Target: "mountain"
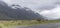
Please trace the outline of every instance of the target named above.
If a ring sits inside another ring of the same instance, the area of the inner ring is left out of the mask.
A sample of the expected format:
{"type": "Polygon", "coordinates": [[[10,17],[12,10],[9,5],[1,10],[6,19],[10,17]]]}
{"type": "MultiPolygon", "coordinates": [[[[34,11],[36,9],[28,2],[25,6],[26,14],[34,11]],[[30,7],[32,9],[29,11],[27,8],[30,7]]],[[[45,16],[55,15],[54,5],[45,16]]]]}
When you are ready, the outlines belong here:
{"type": "Polygon", "coordinates": [[[21,5],[16,5],[14,4],[10,6],[8,6],[5,2],[1,1],[0,2],[0,19],[16,19],[20,20],[18,19],[23,20],[21,19],[25,20],[38,19],[42,19],[42,16],[40,14],[36,13],[34,13],[30,8],[24,7],[19,6],[21,5]]]}

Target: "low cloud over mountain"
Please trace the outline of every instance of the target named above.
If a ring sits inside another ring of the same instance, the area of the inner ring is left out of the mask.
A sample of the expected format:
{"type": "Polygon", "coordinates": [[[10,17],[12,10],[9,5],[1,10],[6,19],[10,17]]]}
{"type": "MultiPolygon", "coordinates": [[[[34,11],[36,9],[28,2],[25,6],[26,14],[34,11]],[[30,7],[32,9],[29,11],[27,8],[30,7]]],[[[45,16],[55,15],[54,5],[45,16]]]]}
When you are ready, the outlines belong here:
{"type": "MultiPolygon", "coordinates": [[[[48,19],[54,19],[54,16],[59,18],[55,18],[56,19],[60,18],[60,14],[59,14],[60,12],[57,11],[55,12],[54,12],[55,10],[54,8],[57,8],[58,5],[60,5],[60,0],[1,0],[4,1],[5,3],[8,4],[8,6],[14,5],[13,4],[17,4],[17,5],[20,5],[22,8],[27,7],[30,8],[30,10],[32,10],[34,12],[42,15],[42,16],[47,17],[48,19]],[[49,13],[45,13],[49,11],[49,13]],[[55,14],[52,14],[55,13],[55,14]],[[52,12],[51,11],[52,10],[52,12]],[[58,13],[56,14],[56,13],[58,13]],[[53,13],[52,12],[53,12],[53,13]],[[41,13],[42,13],[42,14],[41,13]],[[48,17],[47,17],[48,16],[48,17]]],[[[17,6],[13,7],[11,7],[16,9],[17,6]]],[[[57,10],[59,10],[60,11],[58,8],[57,10]]],[[[27,11],[27,9],[26,10],[27,11]]],[[[19,7],[18,8],[19,8],[19,7]]]]}
{"type": "Polygon", "coordinates": [[[11,4],[13,5],[9,6],[5,3],[6,2],[0,1],[0,19],[20,19],[27,20],[36,19],[40,19],[41,17],[41,15],[32,11],[31,9],[26,7],[22,7],[19,5],[11,4]]]}

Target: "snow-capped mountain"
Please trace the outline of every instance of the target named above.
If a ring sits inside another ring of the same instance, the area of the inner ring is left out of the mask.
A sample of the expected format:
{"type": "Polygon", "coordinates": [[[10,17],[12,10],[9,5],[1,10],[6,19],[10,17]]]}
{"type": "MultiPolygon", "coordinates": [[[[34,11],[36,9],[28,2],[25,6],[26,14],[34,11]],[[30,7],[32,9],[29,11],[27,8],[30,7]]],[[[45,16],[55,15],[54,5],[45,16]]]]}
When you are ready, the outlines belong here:
{"type": "Polygon", "coordinates": [[[0,1],[0,19],[21,19],[25,20],[23,19],[27,20],[28,18],[28,20],[33,19],[41,19],[42,18],[40,14],[36,13],[34,13],[30,8],[24,7],[19,6],[21,5],[16,5],[14,4],[10,6],[7,5],[9,4],[4,3],[6,2],[0,1]]]}
{"type": "MultiPolygon", "coordinates": [[[[51,19],[54,19],[53,17],[57,17],[60,18],[60,14],[59,14],[60,12],[57,11],[52,13],[50,10],[52,10],[55,11],[55,9],[54,8],[56,8],[56,5],[60,5],[60,0],[1,0],[4,1],[5,3],[8,4],[9,7],[10,6],[13,5],[12,7],[13,9],[19,8],[20,9],[28,7],[29,9],[25,9],[26,11],[32,10],[33,12],[43,15],[44,17],[47,17],[49,19],[51,18],[51,19]],[[47,13],[48,12],[48,10],[51,12],[47,13]],[[16,3],[18,6],[16,6],[16,3]],[[53,14],[53,13],[56,13],[56,14],[53,14]],[[41,14],[42,12],[43,14],[41,14]],[[19,7],[19,6],[21,6],[19,7]],[[23,7],[21,8],[21,7],[23,7]],[[13,4],[14,4],[14,5],[13,4]],[[46,13],[47,13],[47,14],[46,13]]],[[[60,9],[59,9],[60,7],[57,9],[56,10],[59,10],[60,11],[60,9]]],[[[57,19],[57,18],[54,18],[57,19]]]]}

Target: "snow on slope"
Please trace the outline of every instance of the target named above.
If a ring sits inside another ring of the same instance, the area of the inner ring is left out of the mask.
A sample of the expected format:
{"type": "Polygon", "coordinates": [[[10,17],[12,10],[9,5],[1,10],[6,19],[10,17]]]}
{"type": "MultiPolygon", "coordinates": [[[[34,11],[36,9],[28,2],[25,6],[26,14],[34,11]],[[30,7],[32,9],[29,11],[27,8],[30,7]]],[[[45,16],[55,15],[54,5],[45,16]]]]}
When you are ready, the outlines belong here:
{"type": "Polygon", "coordinates": [[[39,8],[43,8],[43,6],[47,6],[45,5],[52,7],[52,4],[54,6],[53,2],[54,3],[57,1],[53,0],[54,1],[50,0],[4,0],[2,1],[6,2],[9,6],[13,4],[18,4],[22,6],[23,7],[27,7],[34,11],[35,12],[40,12],[38,11],[43,10],[39,8]]]}
{"type": "Polygon", "coordinates": [[[60,5],[60,0],[2,0],[5,2],[10,6],[10,5],[15,4],[21,5],[23,7],[28,7],[29,8],[35,12],[36,12],[44,16],[44,17],[56,19],[56,18],[60,18],[60,6],[56,6],[57,4],[60,5]],[[47,9],[52,9],[50,10],[45,10],[47,9]]]}

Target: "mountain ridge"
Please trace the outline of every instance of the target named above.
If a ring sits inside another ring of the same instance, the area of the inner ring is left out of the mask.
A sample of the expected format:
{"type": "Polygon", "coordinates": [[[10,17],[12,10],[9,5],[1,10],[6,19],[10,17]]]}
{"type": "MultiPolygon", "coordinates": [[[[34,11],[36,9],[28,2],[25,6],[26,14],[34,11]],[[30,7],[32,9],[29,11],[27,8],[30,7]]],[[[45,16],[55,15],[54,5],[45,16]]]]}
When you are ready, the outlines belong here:
{"type": "MultiPolygon", "coordinates": [[[[29,10],[30,8],[24,7],[23,9],[22,7],[20,8],[20,5],[17,5],[17,7],[15,7],[16,9],[14,9],[6,4],[5,2],[2,1],[0,3],[2,3],[2,4],[0,4],[0,12],[2,17],[3,17],[3,19],[5,19],[4,16],[6,16],[7,20],[9,16],[9,18],[11,18],[11,19],[21,19],[21,20],[23,19],[23,20],[38,19],[42,18],[41,15],[37,13],[34,13],[32,10],[29,10]],[[3,16],[2,16],[3,13],[3,16]],[[3,4],[3,5],[2,5],[3,4]],[[18,7],[19,6],[19,7],[18,7]],[[27,9],[28,9],[28,10],[27,9]]],[[[16,5],[13,5],[16,6],[16,5]]]]}

